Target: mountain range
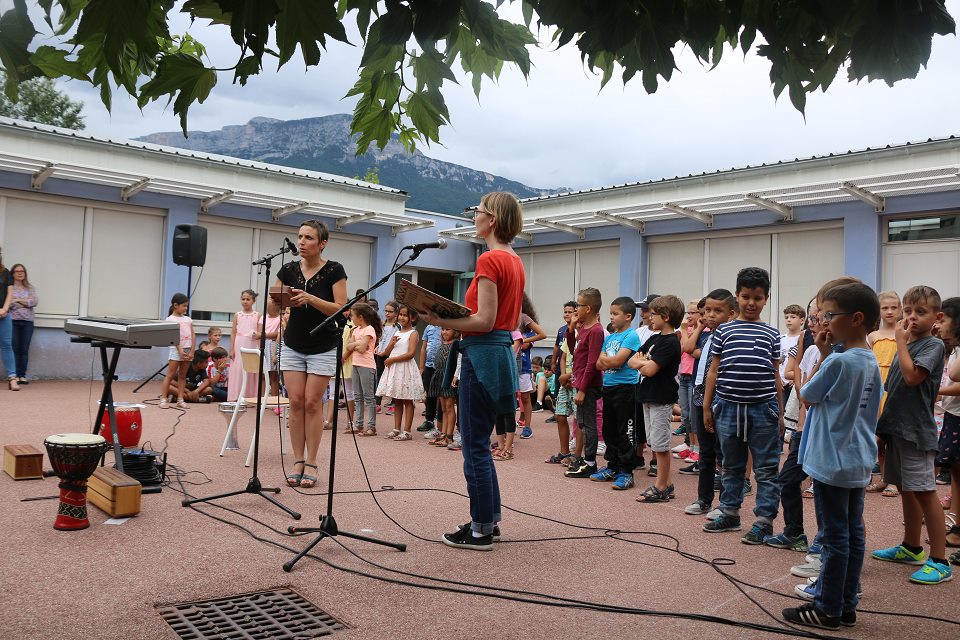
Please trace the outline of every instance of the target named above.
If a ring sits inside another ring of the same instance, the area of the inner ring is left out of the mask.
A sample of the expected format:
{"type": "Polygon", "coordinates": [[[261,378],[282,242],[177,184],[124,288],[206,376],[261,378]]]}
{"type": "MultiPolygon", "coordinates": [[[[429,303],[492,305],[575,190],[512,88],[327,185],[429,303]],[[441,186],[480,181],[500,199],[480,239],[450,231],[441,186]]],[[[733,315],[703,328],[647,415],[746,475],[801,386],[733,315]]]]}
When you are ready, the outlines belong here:
{"type": "Polygon", "coordinates": [[[567,188],[541,189],[486,172],[428,157],[419,151],[409,154],[394,136],[382,151],[374,147],[358,157],[355,153],[355,136],[349,135],[351,117],[345,114],[286,121],[258,116],[241,125],[228,125],[217,131],[191,131],[187,138],[180,132],[153,133],[136,139],[145,142],[351,177],[363,178],[374,169],[381,184],[403,190],[408,193],[407,207],[462,216],[466,207],[475,205],[483,194],[497,190],[509,191],[523,198],[568,191],[567,188]]]}

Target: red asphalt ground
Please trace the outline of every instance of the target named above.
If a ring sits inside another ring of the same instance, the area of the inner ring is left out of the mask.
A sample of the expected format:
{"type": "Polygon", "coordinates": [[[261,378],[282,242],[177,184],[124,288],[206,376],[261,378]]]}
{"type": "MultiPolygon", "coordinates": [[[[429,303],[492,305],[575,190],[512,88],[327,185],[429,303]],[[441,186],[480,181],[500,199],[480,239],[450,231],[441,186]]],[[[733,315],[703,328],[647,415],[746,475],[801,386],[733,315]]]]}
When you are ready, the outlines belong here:
{"type": "MultiPolygon", "coordinates": [[[[384,492],[376,496],[388,514],[412,533],[405,532],[381,513],[368,492],[352,436],[338,436],[337,491],[358,492],[334,497],[340,528],[407,544],[406,553],[341,538],[346,548],[324,539],[314,553],[327,562],[391,579],[414,580],[367,564],[346,550],[389,568],[504,589],[535,591],[578,600],[664,612],[665,617],[567,609],[475,595],[447,593],[369,579],[304,558],[290,574],[280,568],[293,554],[201,514],[212,514],[249,528],[255,535],[299,550],[307,540],[284,534],[293,520],[266,500],[248,494],[217,501],[217,507],[183,508],[174,486],[143,497],[142,513],[118,527],[102,523],[108,518],[94,507],[89,508],[91,528],[76,533],[53,530],[56,500],[22,502],[22,498],[57,494],[57,478],[17,482],[1,475],[0,639],[173,639],[178,637],[155,610],[155,606],[288,586],[351,628],[334,635],[343,638],[614,638],[656,635],[661,638],[775,638],[771,633],[676,617],[680,612],[780,626],[779,611],[800,602],[792,597],[747,588],[747,592],[774,615],[772,619],[710,566],[649,545],[671,547],[676,536],[683,551],[706,558],[732,558],[736,564],[725,568],[733,577],[788,595],[801,580],[788,574],[804,554],[740,544],[740,534],[703,534],[704,518],[682,514],[695,495],[695,476],[675,476],[678,498],[669,504],[639,505],[634,500],[647,478],[638,473],[638,488],[614,493],[607,484],[563,478],[559,467],[542,463],[559,445],[547,413],[534,414],[534,438],[516,443],[516,460],[496,464],[505,506],[537,515],[523,515],[506,509],[502,542],[489,554],[450,549],[434,541],[469,518],[466,498],[432,489],[464,492],[460,454],[427,446],[421,437],[404,443],[360,437],[358,444],[372,485],[427,490],[384,492]],[[623,536],[638,545],[544,517],[602,529],[651,531],[623,536]]],[[[911,568],[867,560],[863,572],[863,610],[906,612],[946,618],[951,623],[861,612],[858,626],[828,635],[848,638],[960,638],[960,580],[936,587],[914,585],[907,581],[911,568]]],[[[99,383],[36,381],[19,392],[0,391],[0,444],[27,443],[43,449],[43,440],[49,433],[89,432],[101,388],[99,383]]],[[[251,471],[242,465],[254,422],[252,411],[239,422],[243,451],[217,455],[226,425],[215,405],[191,405],[169,441],[169,463],[189,472],[202,472],[213,481],[205,486],[185,485],[197,497],[245,487],[251,471]]],[[[893,545],[902,538],[899,500],[867,495],[867,550],[893,545]]],[[[326,502],[329,431],[321,446],[321,481],[315,490],[279,493],[280,501],[303,513],[302,525],[316,524],[326,502]]],[[[282,484],[281,458],[276,417],[265,420],[260,476],[266,486],[282,484]]],[[[144,439],[160,450],[180,412],[149,407],[144,410],[144,439]]],[[[133,383],[116,383],[117,402],[155,397],[159,382],[132,395],[133,383]]],[[[805,502],[808,531],[815,531],[812,501],[805,502]]],[[[392,426],[392,417],[378,416],[382,434],[392,426]]],[[[753,498],[747,498],[744,525],[749,525],[753,498]]],[[[201,473],[190,473],[185,480],[201,481],[201,473]]]]}

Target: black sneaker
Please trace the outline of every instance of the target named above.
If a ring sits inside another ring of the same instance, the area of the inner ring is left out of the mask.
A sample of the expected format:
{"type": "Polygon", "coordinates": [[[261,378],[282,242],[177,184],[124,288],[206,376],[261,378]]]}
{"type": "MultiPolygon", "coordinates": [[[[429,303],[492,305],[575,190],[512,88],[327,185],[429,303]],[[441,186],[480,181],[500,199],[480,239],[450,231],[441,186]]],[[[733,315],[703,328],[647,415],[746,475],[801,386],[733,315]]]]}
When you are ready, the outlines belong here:
{"type": "Polygon", "coordinates": [[[417,432],[429,432],[435,428],[434,422],[427,420],[425,420],[421,425],[417,427],[417,432]]]}
{"type": "Polygon", "coordinates": [[[737,531],[741,530],[741,522],[739,516],[730,516],[722,513],[718,518],[706,523],[703,527],[703,531],[712,533],[716,532],[737,531]]]}
{"type": "Polygon", "coordinates": [[[532,405],[532,412],[534,413],[538,413],[543,411],[543,407],[541,403],[537,402],[533,402],[532,405]]]}
{"type": "Polygon", "coordinates": [[[750,531],[741,538],[741,542],[745,544],[755,545],[759,545],[763,544],[764,538],[773,534],[772,525],[760,522],[757,522],[751,527],[750,531]]]}
{"type": "Polygon", "coordinates": [[[698,462],[694,462],[688,466],[680,468],[678,471],[680,474],[689,475],[698,475],[700,472],[700,467],[698,462]]]}
{"type": "MultiPolygon", "coordinates": [[[[492,538],[494,542],[499,541],[501,535],[499,527],[500,526],[495,524],[493,529],[492,538]]],[[[465,529],[470,530],[472,525],[471,521],[457,527],[461,530],[465,529]]]]}
{"type": "Polygon", "coordinates": [[[644,459],[643,457],[639,457],[636,464],[635,468],[637,469],[641,469],[645,468],[646,464],[644,459]]]}
{"type": "Polygon", "coordinates": [[[648,476],[651,477],[656,477],[657,475],[657,465],[653,463],[652,462],[649,466],[648,471],[648,476]]]}
{"type": "Polygon", "coordinates": [[[848,627],[852,627],[856,625],[857,619],[856,611],[844,611],[841,616],[840,621],[842,625],[848,627]]]}
{"type": "Polygon", "coordinates": [[[465,529],[459,528],[454,532],[441,535],[441,542],[450,547],[481,551],[491,551],[493,547],[493,535],[488,535],[479,537],[475,537],[472,533],[469,527],[465,529]]]}
{"type": "Polygon", "coordinates": [[[597,471],[596,465],[591,465],[581,458],[572,463],[564,475],[570,478],[588,478],[597,471]]]}
{"type": "Polygon", "coordinates": [[[935,482],[938,485],[951,485],[951,473],[949,467],[943,467],[939,473],[936,477],[935,482]]]}
{"type": "Polygon", "coordinates": [[[795,624],[820,628],[830,630],[839,630],[841,623],[841,618],[826,615],[823,611],[817,609],[813,603],[808,603],[796,608],[788,608],[783,610],[782,615],[785,621],[795,624]]]}

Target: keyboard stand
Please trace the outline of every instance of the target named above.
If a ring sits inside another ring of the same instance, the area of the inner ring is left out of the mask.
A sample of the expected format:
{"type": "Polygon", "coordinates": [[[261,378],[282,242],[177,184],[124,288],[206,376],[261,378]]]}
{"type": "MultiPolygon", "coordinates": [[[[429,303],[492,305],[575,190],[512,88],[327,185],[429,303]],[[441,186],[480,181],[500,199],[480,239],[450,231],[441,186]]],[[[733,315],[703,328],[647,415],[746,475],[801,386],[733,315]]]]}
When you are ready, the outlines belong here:
{"type": "Polygon", "coordinates": [[[149,349],[151,346],[129,346],[117,343],[76,336],[71,336],[70,341],[76,343],[86,343],[100,351],[104,385],[96,417],[94,421],[92,434],[99,435],[105,410],[108,415],[117,471],[124,473],[123,463],[121,453],[122,449],[119,438],[112,389],[112,382],[117,379],[116,371],[120,353],[122,348],[143,349],[149,349]],[[107,349],[114,349],[108,358],[107,349]]]}

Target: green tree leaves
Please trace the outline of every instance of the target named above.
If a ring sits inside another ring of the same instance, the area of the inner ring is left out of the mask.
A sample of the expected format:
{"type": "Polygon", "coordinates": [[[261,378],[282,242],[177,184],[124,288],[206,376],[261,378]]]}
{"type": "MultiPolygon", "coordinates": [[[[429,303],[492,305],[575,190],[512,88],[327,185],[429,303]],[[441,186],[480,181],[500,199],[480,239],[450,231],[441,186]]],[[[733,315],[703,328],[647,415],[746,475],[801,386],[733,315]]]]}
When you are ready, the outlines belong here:
{"type": "Polygon", "coordinates": [[[234,81],[242,85],[264,69],[264,56],[275,57],[281,67],[299,52],[306,68],[319,64],[329,39],[347,42],[344,20],[355,19],[364,49],[357,81],[347,96],[358,96],[351,129],[358,135],[358,155],[375,142],[382,149],[394,133],[409,151],[419,143],[439,142],[439,130],[451,120],[443,95],[444,82],[457,82],[454,67],[457,63],[478,96],[484,77],[496,82],[505,62],[514,64],[525,77],[531,70],[529,50],[538,43],[530,28],[542,29],[557,46],[576,45],[587,67],[599,73],[601,88],[618,72],[625,83],[638,76],[647,93],[655,93],[661,80],[669,81],[676,67],[674,50],[686,46],[704,64],[718,65],[726,47],[755,52],[769,61],[772,92],[778,97],[786,89],[794,107],[803,112],[809,92],[826,90],[845,66],[849,80],[881,80],[889,84],[916,76],[929,58],[933,36],[954,33],[955,23],[942,0],[649,0],[519,0],[523,24],[503,19],[496,10],[505,0],[169,0],[37,0],[55,36],[35,44],[37,32],[27,12],[25,0],[14,0],[14,8],[0,16],[0,63],[7,72],[5,91],[13,99],[20,84],[33,77],[70,78],[100,87],[101,99],[109,110],[114,85],[136,97],[140,105],[167,96],[186,131],[188,108],[207,99],[220,71],[232,71],[234,81]],[[170,35],[167,18],[176,10],[209,23],[208,29],[227,28],[239,50],[234,65],[225,70],[207,66],[202,45],[191,38],[170,35]]]}

